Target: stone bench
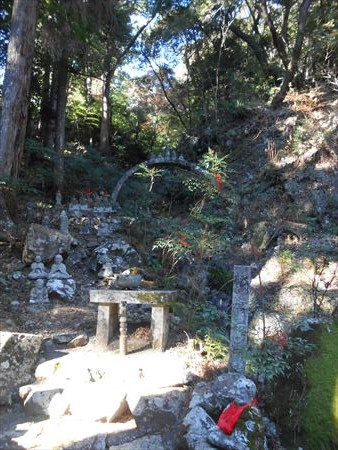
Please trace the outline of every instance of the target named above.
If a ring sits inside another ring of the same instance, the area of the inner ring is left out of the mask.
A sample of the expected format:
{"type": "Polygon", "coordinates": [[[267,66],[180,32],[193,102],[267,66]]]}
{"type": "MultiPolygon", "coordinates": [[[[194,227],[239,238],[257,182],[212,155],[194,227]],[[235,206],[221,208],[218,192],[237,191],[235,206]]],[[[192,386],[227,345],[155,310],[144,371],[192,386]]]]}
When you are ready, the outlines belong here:
{"type": "Polygon", "coordinates": [[[108,290],[90,290],[90,303],[98,303],[98,310],[96,336],[96,341],[97,345],[103,348],[107,347],[113,335],[117,330],[119,323],[120,327],[120,353],[124,356],[127,352],[127,304],[140,304],[152,306],[151,321],[152,343],[153,349],[164,351],[167,343],[169,327],[169,307],[176,299],[177,291],[152,291],[140,290],[136,291],[108,290]]]}

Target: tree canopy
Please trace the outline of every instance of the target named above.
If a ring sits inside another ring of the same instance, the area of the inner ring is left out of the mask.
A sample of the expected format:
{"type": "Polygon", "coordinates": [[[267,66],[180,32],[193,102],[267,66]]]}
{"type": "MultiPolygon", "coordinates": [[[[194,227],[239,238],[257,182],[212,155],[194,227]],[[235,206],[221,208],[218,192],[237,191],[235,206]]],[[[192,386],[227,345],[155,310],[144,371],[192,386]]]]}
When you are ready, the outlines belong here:
{"type": "Polygon", "coordinates": [[[91,146],[112,162],[130,166],[143,160],[147,155],[157,153],[168,144],[195,161],[212,145],[224,150],[226,120],[263,101],[275,108],[282,104],[289,89],[301,90],[325,80],[335,80],[337,75],[338,34],[337,28],[338,6],[335,0],[194,0],[145,0],[139,1],[109,0],[41,0],[37,6],[37,19],[34,25],[34,36],[30,44],[23,47],[21,62],[25,59],[24,77],[18,80],[19,66],[18,49],[10,50],[12,44],[26,38],[16,32],[15,24],[23,25],[25,0],[6,0],[0,15],[0,67],[6,70],[2,96],[2,121],[0,155],[0,170],[2,177],[19,176],[35,160],[28,156],[30,149],[18,150],[33,139],[48,151],[55,170],[51,190],[64,191],[64,153],[91,146]],[[14,100],[13,111],[20,115],[27,108],[27,122],[10,117],[8,100],[13,90],[13,79],[25,90],[21,106],[14,100]],[[18,129],[20,137],[13,138],[18,129]]]}

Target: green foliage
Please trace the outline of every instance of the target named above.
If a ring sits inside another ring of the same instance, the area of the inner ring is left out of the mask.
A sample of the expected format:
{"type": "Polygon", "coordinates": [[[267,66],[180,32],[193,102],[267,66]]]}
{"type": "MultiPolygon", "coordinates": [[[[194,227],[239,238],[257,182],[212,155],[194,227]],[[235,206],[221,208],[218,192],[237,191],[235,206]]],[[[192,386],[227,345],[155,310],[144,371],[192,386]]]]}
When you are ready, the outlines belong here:
{"type": "Polygon", "coordinates": [[[228,358],[229,350],[229,340],[225,335],[224,331],[214,328],[210,327],[205,329],[204,332],[205,334],[201,337],[197,338],[196,341],[204,354],[209,358],[213,360],[221,360],[223,361],[228,358]]]}
{"type": "Polygon", "coordinates": [[[233,274],[229,271],[220,267],[214,267],[209,269],[208,278],[208,283],[211,288],[224,291],[230,294],[232,292],[233,278],[233,274]]]}
{"type": "Polygon", "coordinates": [[[226,160],[227,158],[226,156],[222,157],[219,157],[215,150],[214,150],[209,147],[208,150],[203,156],[200,162],[199,163],[200,166],[204,168],[210,173],[214,175],[216,174],[220,174],[225,178],[227,175],[227,164],[226,160]]]}
{"type": "Polygon", "coordinates": [[[150,182],[149,189],[149,193],[152,189],[156,178],[160,178],[164,171],[155,167],[150,167],[144,164],[140,164],[139,169],[140,171],[135,173],[136,176],[139,176],[145,178],[149,178],[150,182]]]}
{"type": "Polygon", "coordinates": [[[267,382],[271,382],[280,376],[286,376],[292,367],[292,361],[295,357],[299,357],[305,355],[313,350],[313,345],[304,339],[297,337],[287,337],[281,334],[274,336],[265,338],[265,339],[260,346],[252,345],[247,352],[248,372],[252,374],[258,375],[267,382]]]}
{"type": "Polygon", "coordinates": [[[303,405],[301,416],[301,424],[306,434],[307,440],[307,448],[310,450],[315,450],[319,449],[328,450],[338,447],[338,360],[337,356],[338,340],[338,324],[336,323],[321,335],[319,343],[318,354],[307,361],[304,368],[309,384],[309,389],[303,405]]]}
{"type": "Polygon", "coordinates": [[[283,268],[284,273],[285,272],[295,272],[301,269],[301,265],[297,260],[295,255],[291,250],[287,249],[284,250],[282,250],[278,256],[278,258],[283,268]]]}
{"type": "Polygon", "coordinates": [[[66,153],[64,165],[65,165],[65,190],[68,195],[72,195],[76,192],[82,191],[86,188],[95,189],[103,189],[108,191],[112,191],[112,189],[119,176],[119,173],[113,165],[107,163],[106,159],[97,151],[91,147],[85,147],[74,144],[66,153]]]}
{"type": "Polygon", "coordinates": [[[87,101],[83,92],[83,86],[81,90],[80,86],[75,86],[69,98],[67,106],[68,109],[67,114],[67,118],[70,124],[77,129],[94,128],[99,128],[100,126],[101,107],[100,103],[92,98],[87,101]]]}

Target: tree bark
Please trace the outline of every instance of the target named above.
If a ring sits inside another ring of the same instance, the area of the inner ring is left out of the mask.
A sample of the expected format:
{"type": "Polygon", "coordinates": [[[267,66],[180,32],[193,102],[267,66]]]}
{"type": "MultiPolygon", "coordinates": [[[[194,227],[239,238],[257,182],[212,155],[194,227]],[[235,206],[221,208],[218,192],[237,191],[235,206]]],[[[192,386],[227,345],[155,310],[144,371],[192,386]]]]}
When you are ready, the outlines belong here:
{"type": "Polygon", "coordinates": [[[51,58],[46,55],[44,59],[44,69],[43,82],[40,107],[40,121],[41,125],[40,132],[40,136],[45,147],[53,148],[55,139],[55,129],[56,107],[56,79],[54,65],[51,60],[51,58]]]}
{"type": "Polygon", "coordinates": [[[100,129],[100,150],[103,155],[108,155],[109,153],[110,143],[109,139],[111,126],[111,114],[110,91],[110,85],[114,75],[115,69],[109,69],[105,73],[102,96],[101,126],[100,129]]]}
{"type": "Polygon", "coordinates": [[[68,58],[64,54],[59,61],[57,67],[57,100],[56,123],[55,149],[56,153],[56,189],[61,193],[63,192],[64,182],[64,162],[65,140],[66,111],[67,97],[68,66],[68,58]]]}
{"type": "Polygon", "coordinates": [[[230,30],[239,38],[246,42],[251,49],[260,65],[263,72],[266,76],[272,76],[276,82],[279,77],[279,70],[274,65],[269,64],[265,49],[261,44],[257,42],[253,36],[246,33],[241,30],[236,24],[232,23],[230,26],[230,30]]]}
{"type": "Polygon", "coordinates": [[[303,43],[305,34],[305,31],[308,14],[309,9],[311,4],[311,0],[303,0],[303,1],[299,9],[298,28],[294,46],[292,51],[291,60],[287,68],[286,68],[281,87],[279,91],[272,100],[271,105],[272,108],[275,109],[281,105],[284,100],[289,89],[289,85],[293,80],[297,71],[303,43]]]}
{"type": "Polygon", "coordinates": [[[20,168],[20,164],[23,151],[27,122],[30,84],[31,80],[31,74],[35,43],[35,36],[38,6],[38,0],[14,0],[12,15],[12,21],[10,39],[8,49],[7,65],[4,80],[4,95],[1,120],[0,149],[0,172],[6,176],[12,176],[17,177],[20,168]]]}

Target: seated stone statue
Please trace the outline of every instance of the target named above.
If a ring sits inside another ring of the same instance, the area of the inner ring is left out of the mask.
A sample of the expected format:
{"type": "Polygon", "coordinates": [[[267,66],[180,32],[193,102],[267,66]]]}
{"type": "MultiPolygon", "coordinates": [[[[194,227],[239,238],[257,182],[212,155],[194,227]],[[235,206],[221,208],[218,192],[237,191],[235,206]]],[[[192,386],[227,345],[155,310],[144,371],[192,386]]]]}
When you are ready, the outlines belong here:
{"type": "Polygon", "coordinates": [[[47,273],[43,262],[42,261],[41,256],[36,256],[34,261],[31,265],[31,270],[28,276],[29,279],[34,280],[46,278],[48,274],[47,273]]]}
{"type": "Polygon", "coordinates": [[[30,295],[30,302],[31,304],[44,303],[48,303],[49,301],[48,296],[48,292],[43,279],[39,278],[40,279],[37,279],[35,283],[35,287],[32,288],[30,295]]]}
{"type": "Polygon", "coordinates": [[[50,272],[48,275],[48,279],[67,279],[71,278],[71,276],[67,271],[65,264],[62,262],[63,260],[62,256],[60,254],[56,255],[54,259],[54,263],[51,268],[50,272]]]}

